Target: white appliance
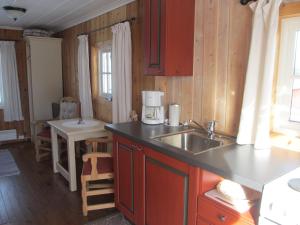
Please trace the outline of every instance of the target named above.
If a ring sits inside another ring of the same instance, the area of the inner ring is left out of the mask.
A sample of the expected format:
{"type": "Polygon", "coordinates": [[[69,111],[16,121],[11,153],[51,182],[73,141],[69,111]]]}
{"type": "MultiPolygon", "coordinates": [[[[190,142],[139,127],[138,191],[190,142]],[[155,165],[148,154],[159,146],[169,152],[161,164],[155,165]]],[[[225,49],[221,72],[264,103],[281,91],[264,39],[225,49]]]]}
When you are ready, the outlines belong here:
{"type": "Polygon", "coordinates": [[[29,105],[31,128],[31,134],[34,138],[34,123],[39,120],[48,120],[52,119],[52,102],[59,102],[63,95],[62,66],[61,43],[62,39],[58,38],[38,37],[26,37],[27,70],[28,78],[29,105]]]}
{"type": "Polygon", "coordinates": [[[170,104],[169,107],[169,125],[172,126],[179,126],[180,115],[180,111],[181,111],[180,105],[176,104],[170,104]]]}
{"type": "Polygon", "coordinates": [[[291,181],[295,179],[300,178],[300,168],[299,168],[275,180],[264,186],[261,205],[260,212],[259,225],[300,225],[300,191],[295,190],[294,188],[290,187],[291,181]]]}
{"type": "Polygon", "coordinates": [[[164,108],[162,105],[162,96],[164,96],[164,92],[156,91],[142,91],[143,104],[142,109],[142,122],[146,124],[152,124],[152,125],[165,123],[164,122],[164,108]]]}

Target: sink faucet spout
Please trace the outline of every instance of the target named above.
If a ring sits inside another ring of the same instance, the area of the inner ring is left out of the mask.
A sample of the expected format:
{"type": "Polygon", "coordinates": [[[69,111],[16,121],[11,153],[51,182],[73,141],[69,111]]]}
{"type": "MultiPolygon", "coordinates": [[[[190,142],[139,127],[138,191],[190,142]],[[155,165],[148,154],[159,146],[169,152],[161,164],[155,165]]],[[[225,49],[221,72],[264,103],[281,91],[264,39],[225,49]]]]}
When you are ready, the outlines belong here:
{"type": "Polygon", "coordinates": [[[77,123],[79,125],[84,123],[82,117],[80,117],[77,123]]]}
{"type": "Polygon", "coordinates": [[[205,127],[201,124],[193,120],[189,120],[189,124],[193,124],[192,123],[196,125],[199,128],[203,130],[208,133],[208,137],[211,139],[213,139],[215,135],[215,129],[216,121],[214,120],[208,122],[208,124],[207,128],[205,127]]]}

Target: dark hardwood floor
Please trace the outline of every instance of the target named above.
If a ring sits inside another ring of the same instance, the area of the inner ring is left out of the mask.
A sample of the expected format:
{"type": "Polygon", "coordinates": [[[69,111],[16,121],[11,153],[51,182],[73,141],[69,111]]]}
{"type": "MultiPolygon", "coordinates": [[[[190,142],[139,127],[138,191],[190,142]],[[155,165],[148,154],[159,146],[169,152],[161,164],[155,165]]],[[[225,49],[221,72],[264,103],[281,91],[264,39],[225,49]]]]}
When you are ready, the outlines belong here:
{"type": "MultiPolygon", "coordinates": [[[[99,218],[116,211],[113,209],[90,212],[88,217],[83,217],[81,209],[81,205],[80,186],[78,191],[73,193],[69,191],[67,182],[58,174],[53,174],[50,160],[37,163],[34,156],[34,146],[30,143],[21,143],[1,146],[0,149],[9,149],[13,156],[21,172],[21,175],[0,178],[0,225],[82,225],[89,221],[99,218]]],[[[78,174],[80,173],[80,168],[77,168],[78,174]]]]}

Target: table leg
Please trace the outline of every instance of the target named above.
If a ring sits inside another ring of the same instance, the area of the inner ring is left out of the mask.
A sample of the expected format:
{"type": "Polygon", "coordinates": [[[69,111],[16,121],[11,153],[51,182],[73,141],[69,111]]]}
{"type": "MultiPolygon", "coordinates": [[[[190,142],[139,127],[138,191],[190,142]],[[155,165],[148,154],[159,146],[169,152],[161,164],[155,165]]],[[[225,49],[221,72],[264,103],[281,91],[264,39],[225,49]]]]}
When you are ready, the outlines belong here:
{"type": "Polygon", "coordinates": [[[70,140],[69,138],[68,143],[68,161],[69,179],[69,185],[70,191],[76,191],[77,189],[76,172],[76,166],[75,149],[75,145],[74,140],[70,140]]]}
{"type": "Polygon", "coordinates": [[[58,150],[59,152],[58,145],[58,141],[57,134],[54,128],[52,126],[51,128],[51,137],[52,153],[53,168],[53,172],[56,173],[58,172],[57,167],[57,165],[56,167],[58,160],[59,162],[59,155],[58,150]]]}

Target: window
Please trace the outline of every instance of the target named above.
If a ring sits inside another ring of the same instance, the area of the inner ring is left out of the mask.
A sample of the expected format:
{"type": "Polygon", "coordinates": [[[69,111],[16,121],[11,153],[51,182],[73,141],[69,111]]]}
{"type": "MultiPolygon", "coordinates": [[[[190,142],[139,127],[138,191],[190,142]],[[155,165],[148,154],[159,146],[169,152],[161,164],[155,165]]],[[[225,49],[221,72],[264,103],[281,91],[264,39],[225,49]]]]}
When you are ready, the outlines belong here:
{"type": "Polygon", "coordinates": [[[4,99],[3,86],[3,79],[2,81],[3,78],[1,73],[0,75],[0,108],[3,107],[4,103],[4,99]]]}
{"type": "Polygon", "coordinates": [[[99,94],[107,99],[111,101],[112,99],[112,84],[111,57],[111,45],[107,45],[99,49],[98,54],[98,65],[99,81],[99,85],[100,89],[99,94]]]}
{"type": "Polygon", "coordinates": [[[292,93],[290,115],[290,119],[291,121],[300,122],[300,31],[297,31],[296,34],[296,48],[295,55],[294,72],[292,80],[293,80],[292,93]]]}
{"type": "Polygon", "coordinates": [[[282,22],[280,45],[279,61],[278,70],[278,78],[276,92],[276,103],[274,112],[274,122],[273,127],[274,131],[281,132],[294,131],[294,133],[300,134],[300,17],[296,17],[292,18],[283,19],[282,22]]]}

